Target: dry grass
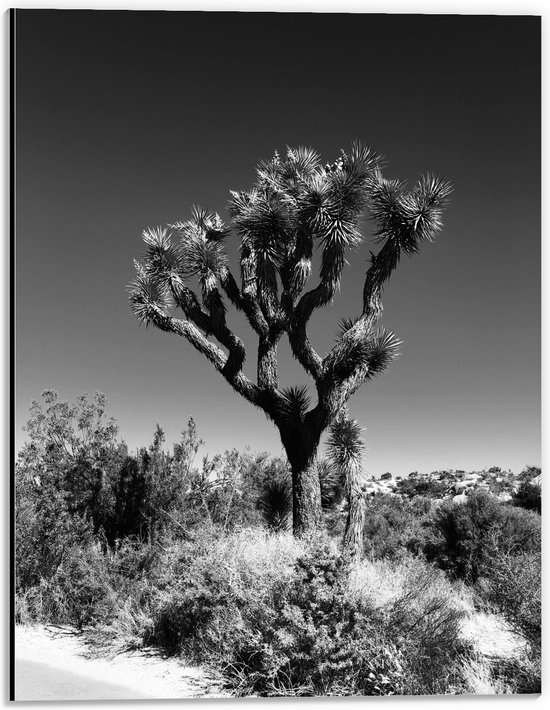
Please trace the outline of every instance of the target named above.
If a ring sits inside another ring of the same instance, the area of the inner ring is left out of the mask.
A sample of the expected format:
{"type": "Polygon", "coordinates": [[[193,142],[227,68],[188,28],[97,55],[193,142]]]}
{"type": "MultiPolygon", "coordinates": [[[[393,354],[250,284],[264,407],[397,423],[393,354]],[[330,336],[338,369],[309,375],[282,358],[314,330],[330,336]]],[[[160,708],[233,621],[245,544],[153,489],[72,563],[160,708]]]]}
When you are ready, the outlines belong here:
{"type": "MultiPolygon", "coordinates": [[[[116,612],[109,618],[99,622],[87,636],[99,651],[138,649],[155,643],[170,652],[191,654],[196,660],[215,664],[233,676],[234,685],[241,694],[309,695],[473,693],[486,694],[513,692],[515,670],[523,664],[515,636],[499,626],[494,615],[476,611],[473,592],[463,582],[453,581],[427,561],[407,553],[396,559],[364,560],[347,571],[340,570],[337,544],[327,539],[301,541],[286,533],[273,534],[257,527],[226,534],[205,531],[187,540],[163,540],[149,550],[126,548],[105,561],[107,592],[117,594],[116,612]],[[499,673],[494,657],[501,658],[510,672],[499,673]],[[317,619],[324,597],[326,608],[317,619]],[[484,640],[493,642],[491,648],[484,646],[484,640]]],[[[64,597],[52,598],[57,590],[37,587],[18,597],[17,616],[22,623],[63,611],[64,597]]],[[[74,570],[94,569],[95,552],[74,570]]],[[[534,687],[535,670],[517,687],[534,687]]],[[[58,591],[67,592],[67,584],[58,591]]]]}

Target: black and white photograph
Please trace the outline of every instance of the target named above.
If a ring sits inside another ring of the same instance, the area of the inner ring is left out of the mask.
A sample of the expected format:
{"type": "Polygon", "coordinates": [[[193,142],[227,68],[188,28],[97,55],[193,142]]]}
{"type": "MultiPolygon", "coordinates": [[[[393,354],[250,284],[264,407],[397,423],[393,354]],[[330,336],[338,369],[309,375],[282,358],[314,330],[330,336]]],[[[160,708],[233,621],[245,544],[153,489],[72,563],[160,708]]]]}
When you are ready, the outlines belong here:
{"type": "Polygon", "coordinates": [[[531,14],[457,14],[344,12],[123,10],[113,9],[13,9],[8,12],[11,36],[12,224],[12,699],[19,701],[148,700],[533,695],[541,694],[541,15],[531,14]]]}

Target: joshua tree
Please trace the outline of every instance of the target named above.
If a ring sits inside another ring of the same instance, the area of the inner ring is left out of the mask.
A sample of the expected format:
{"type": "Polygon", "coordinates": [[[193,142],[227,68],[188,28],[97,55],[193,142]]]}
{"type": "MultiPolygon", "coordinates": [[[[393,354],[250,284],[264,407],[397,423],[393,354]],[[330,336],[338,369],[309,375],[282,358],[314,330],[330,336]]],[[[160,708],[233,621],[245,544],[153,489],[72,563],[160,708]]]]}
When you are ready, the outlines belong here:
{"type": "Polygon", "coordinates": [[[257,179],[250,192],[232,192],[228,210],[240,242],[240,285],[231,273],[223,244],[230,232],[218,215],[194,207],[192,219],[142,233],[147,249],[143,262],[135,262],[137,277],[130,287],[130,302],[139,321],[186,338],[215,368],[242,397],[262,410],[277,426],[293,472],[293,530],[299,535],[319,525],[321,510],[320,487],[315,465],[316,454],[322,433],[335,421],[356,389],[380,372],[397,356],[399,341],[392,333],[376,328],[382,312],[381,291],[403,254],[417,254],[421,241],[431,241],[442,226],[440,214],[452,188],[448,183],[430,176],[422,177],[410,191],[402,181],[384,179],[381,170],[382,159],[370,148],[357,143],[333,163],[323,166],[317,153],[309,148],[288,149],[284,160],[276,152],[272,159],[257,166],[257,179]],[[365,214],[375,223],[374,241],[381,246],[376,256],[372,252],[364,283],[362,308],[357,318],[342,320],[337,343],[323,358],[316,352],[307,335],[307,323],[315,310],[331,303],[339,288],[347,252],[361,244],[360,222],[365,214]],[[294,356],[316,384],[316,403],[310,407],[306,387],[278,388],[277,345],[286,332],[294,356]],[[244,313],[258,340],[256,382],[252,382],[244,373],[245,347],[242,340],[227,326],[226,301],[244,313]],[[321,249],[318,284],[305,291],[311,272],[314,247],[321,249]],[[194,279],[200,290],[200,299],[188,283],[194,279]],[[181,309],[185,318],[176,318],[174,308],[181,309]]]}

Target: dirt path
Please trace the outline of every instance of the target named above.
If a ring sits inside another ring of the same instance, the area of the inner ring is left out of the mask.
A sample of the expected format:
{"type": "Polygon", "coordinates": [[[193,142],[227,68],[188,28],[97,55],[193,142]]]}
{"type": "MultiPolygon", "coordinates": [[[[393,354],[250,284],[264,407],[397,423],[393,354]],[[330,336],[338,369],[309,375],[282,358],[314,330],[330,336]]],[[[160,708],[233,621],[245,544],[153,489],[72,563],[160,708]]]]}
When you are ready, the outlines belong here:
{"type": "Polygon", "coordinates": [[[497,615],[477,612],[464,620],[462,626],[462,633],[465,638],[473,641],[479,653],[488,657],[502,657],[507,658],[520,657],[526,646],[525,642],[512,630],[505,620],[497,615]]]}
{"type": "Polygon", "coordinates": [[[185,665],[178,659],[165,657],[151,650],[119,653],[111,656],[93,657],[82,637],[69,627],[40,626],[30,627],[17,626],[15,646],[16,700],[76,700],[170,698],[224,697],[229,694],[222,690],[220,680],[203,668],[185,665]]]}

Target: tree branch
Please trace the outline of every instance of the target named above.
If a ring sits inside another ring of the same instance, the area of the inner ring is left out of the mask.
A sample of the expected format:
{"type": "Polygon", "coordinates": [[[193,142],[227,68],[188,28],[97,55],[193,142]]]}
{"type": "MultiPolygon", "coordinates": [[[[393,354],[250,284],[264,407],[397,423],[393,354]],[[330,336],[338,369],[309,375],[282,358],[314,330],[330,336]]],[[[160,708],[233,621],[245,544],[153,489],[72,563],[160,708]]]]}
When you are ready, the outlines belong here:
{"type": "Polygon", "coordinates": [[[177,304],[196,325],[207,333],[212,333],[222,345],[228,349],[229,357],[224,365],[225,373],[229,376],[236,375],[242,368],[246,355],[244,345],[240,339],[226,326],[225,309],[220,294],[214,287],[204,287],[205,293],[204,300],[211,314],[205,313],[201,308],[195,295],[192,290],[182,284],[178,283],[173,286],[172,293],[177,304]]]}
{"type": "Polygon", "coordinates": [[[148,308],[148,319],[160,330],[178,335],[187,339],[195,349],[207,358],[237,392],[251,403],[264,409],[260,390],[244,374],[240,369],[236,370],[235,363],[231,361],[231,352],[228,357],[218,346],[208,340],[193,323],[172,317],[163,311],[157,306],[150,304],[148,308]]]}
{"type": "Polygon", "coordinates": [[[308,338],[305,323],[291,323],[288,329],[288,336],[292,351],[294,356],[306,371],[316,380],[321,376],[323,363],[322,359],[313,348],[308,338]]]}
{"type": "Polygon", "coordinates": [[[268,337],[260,336],[258,347],[257,370],[257,384],[260,389],[272,392],[278,389],[278,374],[277,351],[277,343],[281,337],[268,337]]]}
{"type": "Polygon", "coordinates": [[[301,294],[310,275],[311,271],[311,262],[313,250],[313,239],[311,231],[301,226],[297,231],[294,250],[286,261],[281,270],[281,278],[283,286],[283,292],[281,296],[281,306],[286,313],[289,314],[294,305],[295,299],[301,294]]]}
{"type": "Polygon", "coordinates": [[[225,265],[220,273],[220,282],[225,292],[233,304],[240,310],[244,312],[253,330],[259,335],[267,335],[269,328],[268,324],[261,310],[255,295],[250,289],[241,291],[229,269],[225,265]]]}

